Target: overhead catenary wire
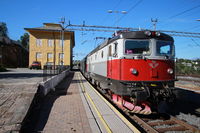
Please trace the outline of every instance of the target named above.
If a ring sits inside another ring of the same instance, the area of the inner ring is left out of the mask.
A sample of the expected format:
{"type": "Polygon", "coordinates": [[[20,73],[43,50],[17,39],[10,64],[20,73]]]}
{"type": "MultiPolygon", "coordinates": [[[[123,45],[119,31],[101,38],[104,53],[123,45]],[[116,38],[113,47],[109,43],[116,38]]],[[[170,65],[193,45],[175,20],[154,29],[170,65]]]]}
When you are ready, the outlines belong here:
{"type": "Polygon", "coordinates": [[[122,16],[117,20],[116,21],[114,24],[116,24],[118,22],[128,14],[141,3],[143,0],[140,0],[132,6],[127,12],[127,13],[122,16]]]}
{"type": "MultiPolygon", "coordinates": [[[[140,30],[139,28],[125,27],[118,27],[108,26],[92,25],[80,25],[73,24],[69,25],[67,30],[81,31],[85,31],[100,32],[110,32],[114,33],[116,31],[115,29],[121,30],[125,30],[136,31],[140,30]],[[77,28],[70,28],[71,26],[74,27],[79,27],[77,28]]],[[[200,38],[200,33],[188,32],[177,31],[163,30],[156,30],[159,32],[167,33],[169,35],[173,36],[189,38],[189,39],[192,38],[198,38],[196,39],[200,38]]],[[[95,46],[97,46],[97,40],[95,40],[95,46]]],[[[194,44],[194,39],[191,39],[193,42],[194,44]]],[[[147,29],[140,29],[143,30],[149,30],[147,29]]],[[[199,45],[195,45],[199,47],[199,45]]]]}
{"type": "MultiPolygon", "coordinates": [[[[100,24],[105,23],[105,21],[107,21],[109,16],[111,15],[107,14],[105,18],[101,20],[103,21],[99,21],[102,23],[100,24]]],[[[110,9],[115,10],[118,6],[123,0],[119,0],[116,5],[112,8],[110,9]]]]}
{"type": "Polygon", "coordinates": [[[198,29],[200,26],[200,25],[195,25],[197,26],[194,26],[190,28],[184,29],[184,31],[193,30],[194,29],[198,29]]]}
{"type": "MultiPolygon", "coordinates": [[[[148,30],[150,29],[145,29],[129,27],[119,27],[109,26],[93,25],[84,25],[86,24],[80,25],[74,24],[70,24],[66,30],[73,31],[84,31],[101,32],[110,32],[115,33],[117,28],[119,30],[131,31],[148,30]]],[[[190,41],[191,41],[197,45],[193,45],[191,46],[200,47],[198,43],[193,41],[195,40],[190,38],[200,39],[200,33],[190,32],[175,31],[167,30],[156,30],[159,32],[167,33],[169,35],[173,36],[182,37],[190,39],[190,41]]],[[[94,46],[97,46],[97,40],[95,40],[95,42],[94,46]]]]}
{"type": "Polygon", "coordinates": [[[170,19],[181,15],[193,10],[200,7],[200,5],[198,5],[196,6],[191,8],[183,11],[168,18],[170,19]]]}
{"type": "Polygon", "coordinates": [[[196,45],[196,46],[200,47],[200,44],[196,42],[192,37],[191,39],[196,45]]]}
{"type": "Polygon", "coordinates": [[[176,14],[169,17],[165,20],[163,20],[166,22],[163,23],[162,23],[163,21],[158,21],[161,23],[163,24],[160,24],[160,26],[166,25],[166,23],[169,23],[165,21],[167,21],[173,18],[175,18],[189,12],[195,9],[200,7],[200,5],[196,5],[198,6],[195,6],[191,8],[187,9],[176,14]]]}
{"type": "MultiPolygon", "coordinates": [[[[87,31],[92,31],[107,32],[115,32],[116,28],[117,29],[120,30],[134,31],[145,30],[149,30],[147,29],[138,28],[126,27],[120,27],[108,26],[92,25],[84,25],[86,24],[80,25],[75,24],[71,24],[67,26],[70,27],[79,27],[77,28],[71,28],[66,30],[72,30],[87,31]],[[111,29],[115,29],[115,30],[109,30],[111,29]]],[[[191,37],[200,38],[200,33],[192,32],[175,31],[170,30],[157,30],[157,31],[170,34],[171,35],[176,36],[191,37]]]]}

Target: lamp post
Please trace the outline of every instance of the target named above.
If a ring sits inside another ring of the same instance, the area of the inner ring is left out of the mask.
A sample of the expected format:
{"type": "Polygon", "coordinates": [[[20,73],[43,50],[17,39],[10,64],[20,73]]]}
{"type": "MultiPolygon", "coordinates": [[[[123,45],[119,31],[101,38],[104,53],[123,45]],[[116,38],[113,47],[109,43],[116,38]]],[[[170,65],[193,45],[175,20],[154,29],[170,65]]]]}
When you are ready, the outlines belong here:
{"type": "Polygon", "coordinates": [[[108,10],[108,13],[119,13],[126,14],[128,12],[124,11],[118,11],[108,10]]]}
{"type": "MultiPolygon", "coordinates": [[[[122,14],[126,14],[128,12],[126,11],[121,11],[113,10],[115,11],[111,10],[106,11],[109,13],[113,13],[120,14],[121,13],[122,14]]],[[[118,22],[118,18],[117,16],[116,23],[117,23],[118,22]]],[[[117,25],[118,24],[116,24],[116,25],[117,25]]]]}

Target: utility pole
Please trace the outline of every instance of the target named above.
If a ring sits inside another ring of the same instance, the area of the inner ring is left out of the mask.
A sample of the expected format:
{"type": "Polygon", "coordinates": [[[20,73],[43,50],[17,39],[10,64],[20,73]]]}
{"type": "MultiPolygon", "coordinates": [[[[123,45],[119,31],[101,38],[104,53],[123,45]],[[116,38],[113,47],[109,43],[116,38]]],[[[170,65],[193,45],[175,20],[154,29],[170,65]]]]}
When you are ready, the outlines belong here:
{"type": "Polygon", "coordinates": [[[154,31],[156,31],[156,23],[159,21],[156,19],[152,19],[151,17],[151,21],[153,25],[154,31]]]}
{"type": "Polygon", "coordinates": [[[61,56],[62,54],[61,61],[61,65],[63,68],[64,61],[63,63],[64,53],[64,30],[65,30],[64,26],[65,22],[65,18],[63,17],[62,17],[60,22],[59,23],[63,24],[61,25],[61,29],[62,35],[61,34],[62,46],[62,51],[61,54],[62,52],[61,56]]]}

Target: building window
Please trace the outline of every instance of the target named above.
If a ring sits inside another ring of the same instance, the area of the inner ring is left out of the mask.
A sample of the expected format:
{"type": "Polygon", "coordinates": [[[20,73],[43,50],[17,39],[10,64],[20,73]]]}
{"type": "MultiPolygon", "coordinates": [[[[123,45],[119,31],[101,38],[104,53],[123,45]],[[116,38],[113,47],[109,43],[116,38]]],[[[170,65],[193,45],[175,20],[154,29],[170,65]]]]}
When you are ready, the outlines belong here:
{"type": "Polygon", "coordinates": [[[59,65],[64,65],[64,60],[63,62],[64,57],[64,53],[59,53],[59,58],[60,62],[59,60],[59,65]]]}
{"type": "Polygon", "coordinates": [[[64,59],[64,53],[59,53],[59,59],[64,59]]]}
{"type": "Polygon", "coordinates": [[[43,57],[42,56],[41,52],[36,52],[36,60],[39,58],[43,57]]]}
{"type": "Polygon", "coordinates": [[[46,65],[54,65],[53,62],[47,62],[46,65]]]}
{"type": "Polygon", "coordinates": [[[54,40],[50,39],[48,41],[48,46],[51,47],[53,46],[53,41],[54,40]]]}
{"type": "Polygon", "coordinates": [[[101,56],[103,59],[103,51],[102,49],[101,56]]]}
{"type": "Polygon", "coordinates": [[[42,39],[36,39],[36,44],[37,46],[41,46],[42,44],[42,39]]]}
{"type": "Polygon", "coordinates": [[[51,53],[47,53],[47,58],[49,59],[53,58],[53,54],[51,53]]]}
{"type": "Polygon", "coordinates": [[[59,41],[60,47],[64,46],[64,41],[63,39],[63,43],[62,45],[62,40],[59,41]]]}

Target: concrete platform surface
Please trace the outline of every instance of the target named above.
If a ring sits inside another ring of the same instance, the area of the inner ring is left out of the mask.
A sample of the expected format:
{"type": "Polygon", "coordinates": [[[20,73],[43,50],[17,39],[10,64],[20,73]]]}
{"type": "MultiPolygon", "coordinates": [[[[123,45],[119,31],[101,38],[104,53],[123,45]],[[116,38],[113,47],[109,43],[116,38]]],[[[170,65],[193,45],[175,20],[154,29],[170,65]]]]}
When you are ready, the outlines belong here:
{"type": "Polygon", "coordinates": [[[35,132],[56,133],[54,132],[65,133],[75,133],[73,132],[83,133],[81,132],[87,133],[94,132],[92,133],[108,132],[123,133],[121,132],[131,133],[133,132],[129,127],[105,102],[91,87],[88,83],[82,76],[79,72],[71,72],[69,76],[62,81],[56,88],[55,93],[49,94],[45,100],[40,113],[38,116],[39,120],[36,126],[35,132]]]}
{"type": "Polygon", "coordinates": [[[42,81],[42,71],[40,70],[31,70],[24,68],[21,68],[17,69],[7,69],[10,71],[6,72],[0,72],[0,132],[19,131],[21,126],[21,122],[22,122],[28,110],[34,96],[37,90],[37,86],[40,81],[42,81]]]}
{"type": "Polygon", "coordinates": [[[81,99],[80,94],[78,87],[78,81],[74,76],[74,72],[70,72],[70,74],[55,88],[55,92],[48,94],[41,105],[42,107],[40,113],[41,114],[38,114],[39,119],[37,123],[33,132],[37,132],[54,133],[58,132],[59,133],[73,133],[75,132],[80,133],[82,132],[89,133],[92,131],[91,130],[85,110],[81,99]]]}
{"type": "Polygon", "coordinates": [[[92,130],[92,132],[103,132],[124,133],[140,132],[135,128],[135,127],[125,120],[125,118],[120,117],[116,110],[114,109],[113,109],[112,105],[108,104],[102,97],[94,89],[84,78],[80,73],[77,73],[77,74],[79,78],[77,79],[81,80],[82,84],[79,89],[86,111],[92,130]]]}

